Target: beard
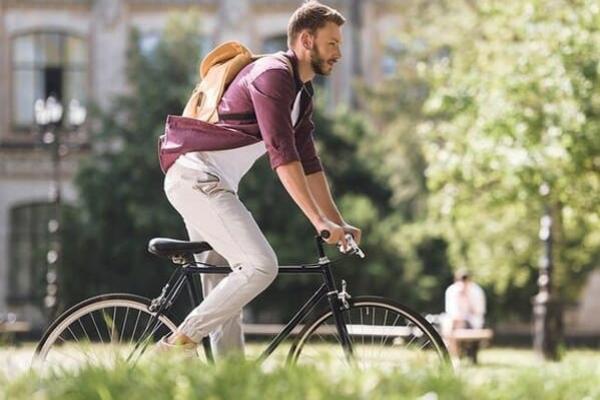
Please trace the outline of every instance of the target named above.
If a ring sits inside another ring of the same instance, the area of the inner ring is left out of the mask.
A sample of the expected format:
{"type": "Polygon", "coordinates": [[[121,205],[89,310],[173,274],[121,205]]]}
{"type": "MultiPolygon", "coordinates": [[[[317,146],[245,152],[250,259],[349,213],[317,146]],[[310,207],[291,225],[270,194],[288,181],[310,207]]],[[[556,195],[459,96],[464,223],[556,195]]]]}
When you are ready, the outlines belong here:
{"type": "Polygon", "coordinates": [[[331,68],[328,72],[326,69],[327,61],[323,59],[316,46],[317,45],[313,45],[310,54],[311,66],[316,75],[329,75],[331,72],[331,68]]]}

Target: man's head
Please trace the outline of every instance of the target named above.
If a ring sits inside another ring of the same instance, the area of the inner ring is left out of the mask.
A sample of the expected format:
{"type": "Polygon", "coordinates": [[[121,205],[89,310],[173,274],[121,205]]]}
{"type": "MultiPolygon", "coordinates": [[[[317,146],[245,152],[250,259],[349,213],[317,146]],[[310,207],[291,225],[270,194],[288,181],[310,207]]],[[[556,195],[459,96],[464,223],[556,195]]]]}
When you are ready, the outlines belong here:
{"type": "Polygon", "coordinates": [[[288,45],[300,57],[310,57],[310,64],[315,74],[324,75],[329,75],[335,63],[341,56],[341,27],[345,22],[345,18],[336,10],[314,0],[305,3],[294,12],[288,23],[288,45]]]}
{"type": "Polygon", "coordinates": [[[455,276],[455,281],[460,281],[465,282],[469,281],[470,277],[470,275],[467,269],[465,268],[459,268],[455,273],[454,278],[455,276]]]}

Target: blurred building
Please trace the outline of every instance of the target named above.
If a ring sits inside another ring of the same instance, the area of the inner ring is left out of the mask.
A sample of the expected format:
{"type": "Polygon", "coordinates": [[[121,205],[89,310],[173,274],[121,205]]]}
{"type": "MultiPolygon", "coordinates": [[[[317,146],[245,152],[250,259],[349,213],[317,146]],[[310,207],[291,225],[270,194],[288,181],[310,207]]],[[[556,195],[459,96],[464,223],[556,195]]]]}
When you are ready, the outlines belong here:
{"type": "MultiPolygon", "coordinates": [[[[128,90],[124,71],[130,29],[137,28],[141,34],[139,45],[142,51],[151,51],[157,44],[170,12],[196,10],[201,16],[204,48],[209,48],[223,40],[237,39],[258,53],[277,51],[286,47],[286,26],[291,13],[302,1],[298,0],[0,0],[0,315],[10,311],[39,325],[43,319],[40,306],[44,291],[46,253],[49,237],[47,222],[52,209],[49,200],[52,167],[49,152],[40,146],[34,122],[34,100],[54,94],[65,104],[74,98],[86,105],[94,103],[106,109],[114,96],[128,90]]],[[[332,0],[326,3],[340,9],[348,19],[343,50],[345,62],[341,62],[330,79],[317,81],[317,96],[324,96],[328,105],[353,102],[352,82],[357,78],[376,80],[393,71],[393,63],[382,50],[386,35],[397,26],[397,18],[390,14],[391,1],[332,0]]],[[[71,150],[62,160],[61,171],[63,199],[66,203],[75,201],[77,196],[72,180],[79,159],[85,156],[85,150],[71,150]]]]}

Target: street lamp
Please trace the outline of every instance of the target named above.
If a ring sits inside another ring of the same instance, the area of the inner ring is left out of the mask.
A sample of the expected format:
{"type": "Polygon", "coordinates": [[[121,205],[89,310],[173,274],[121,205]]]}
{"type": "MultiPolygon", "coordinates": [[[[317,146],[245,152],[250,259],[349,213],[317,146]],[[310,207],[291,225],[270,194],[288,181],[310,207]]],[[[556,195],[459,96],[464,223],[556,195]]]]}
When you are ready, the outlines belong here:
{"type": "MultiPolygon", "coordinates": [[[[54,316],[57,310],[59,282],[58,269],[61,253],[61,191],[61,159],[68,153],[68,148],[61,140],[61,124],[63,120],[63,106],[53,95],[44,100],[40,99],[36,100],[34,104],[35,120],[41,134],[41,142],[49,149],[52,160],[52,182],[49,194],[49,200],[53,207],[53,215],[48,222],[48,230],[50,234],[50,245],[46,257],[47,268],[46,273],[46,291],[44,299],[44,304],[50,317],[54,316]]],[[[75,131],[82,125],[86,117],[86,109],[74,98],[69,104],[67,114],[68,126],[75,131]]]]}
{"type": "Polygon", "coordinates": [[[539,262],[538,292],[533,300],[534,324],[534,349],[543,359],[555,360],[559,358],[558,349],[558,342],[561,330],[561,314],[560,305],[552,289],[553,255],[553,220],[550,206],[549,205],[550,188],[547,183],[543,183],[539,188],[539,192],[544,200],[544,213],[540,220],[540,224],[539,237],[543,245],[543,251],[539,262]]]}

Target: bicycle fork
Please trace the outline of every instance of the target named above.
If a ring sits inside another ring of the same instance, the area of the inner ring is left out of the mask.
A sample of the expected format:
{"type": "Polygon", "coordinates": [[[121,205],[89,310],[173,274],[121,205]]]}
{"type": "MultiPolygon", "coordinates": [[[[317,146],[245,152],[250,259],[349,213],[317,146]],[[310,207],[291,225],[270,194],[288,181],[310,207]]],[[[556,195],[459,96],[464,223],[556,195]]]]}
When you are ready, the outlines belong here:
{"type": "Polygon", "coordinates": [[[327,294],[329,304],[332,310],[336,327],[347,361],[353,364],[353,350],[352,343],[342,311],[347,309],[338,295],[342,294],[337,291],[332,291],[327,294]]]}
{"type": "Polygon", "coordinates": [[[353,350],[352,343],[343,314],[344,311],[348,311],[350,308],[348,301],[350,297],[346,290],[346,282],[342,279],[342,289],[340,292],[336,287],[329,265],[324,270],[324,276],[327,287],[330,289],[327,293],[328,302],[333,314],[334,320],[341,344],[344,351],[347,362],[352,365],[354,364],[353,350]]]}

